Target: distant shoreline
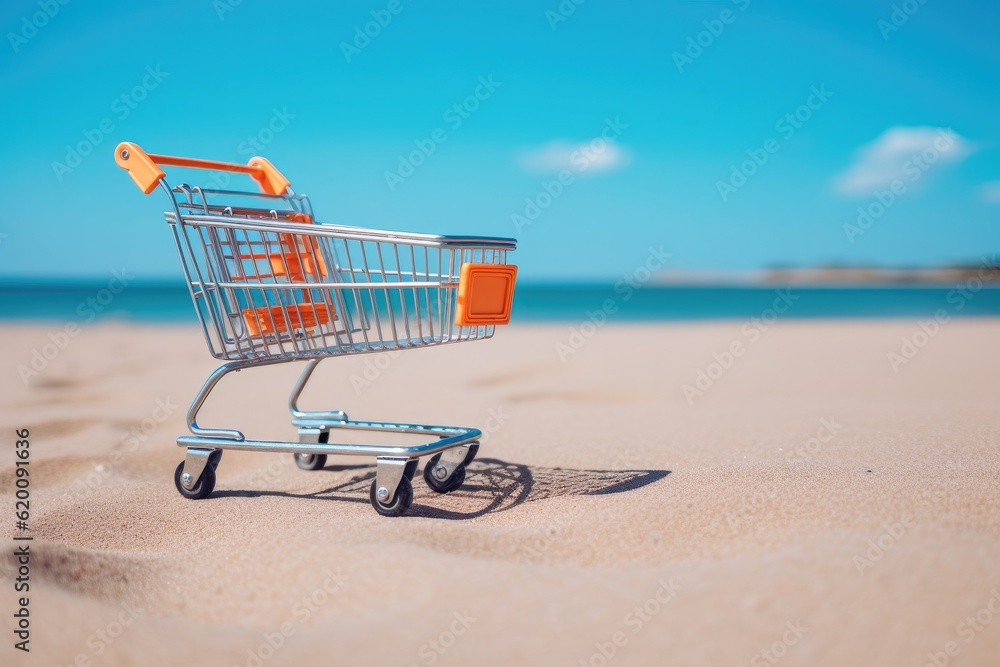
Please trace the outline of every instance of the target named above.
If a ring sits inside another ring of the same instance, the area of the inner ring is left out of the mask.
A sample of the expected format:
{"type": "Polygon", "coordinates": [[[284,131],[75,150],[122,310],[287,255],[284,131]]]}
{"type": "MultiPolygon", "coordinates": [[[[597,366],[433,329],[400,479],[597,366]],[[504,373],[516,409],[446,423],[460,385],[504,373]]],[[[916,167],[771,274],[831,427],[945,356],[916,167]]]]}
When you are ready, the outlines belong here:
{"type": "Polygon", "coordinates": [[[748,272],[732,273],[694,272],[671,272],[658,275],[655,280],[658,286],[784,286],[818,287],[823,286],[852,287],[881,286],[955,286],[969,281],[978,282],[989,288],[995,280],[1000,287],[1000,265],[984,264],[974,267],[907,268],[851,267],[779,268],[748,272]]]}

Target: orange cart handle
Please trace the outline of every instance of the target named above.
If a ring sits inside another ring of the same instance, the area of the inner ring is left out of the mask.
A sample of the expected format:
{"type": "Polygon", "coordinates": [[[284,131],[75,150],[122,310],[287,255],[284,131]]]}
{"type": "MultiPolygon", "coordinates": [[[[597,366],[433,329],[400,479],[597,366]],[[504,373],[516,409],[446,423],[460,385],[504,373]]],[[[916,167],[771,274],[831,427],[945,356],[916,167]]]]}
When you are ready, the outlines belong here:
{"type": "Polygon", "coordinates": [[[262,192],[266,194],[283,195],[289,190],[290,183],[269,161],[261,157],[252,157],[246,165],[208,160],[153,154],[148,154],[137,145],[131,142],[122,142],[115,148],[115,160],[119,167],[125,169],[136,184],[144,194],[149,194],[165,176],[161,166],[172,166],[241,173],[247,174],[257,182],[262,192]]]}

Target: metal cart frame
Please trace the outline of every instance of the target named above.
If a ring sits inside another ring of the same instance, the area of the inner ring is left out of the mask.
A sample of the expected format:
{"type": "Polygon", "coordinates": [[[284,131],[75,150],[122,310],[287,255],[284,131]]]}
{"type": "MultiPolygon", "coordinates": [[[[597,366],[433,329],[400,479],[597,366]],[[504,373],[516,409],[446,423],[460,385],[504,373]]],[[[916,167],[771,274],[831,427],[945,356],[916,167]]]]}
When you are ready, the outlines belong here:
{"type": "Polygon", "coordinates": [[[300,469],[321,470],[328,455],[375,456],[376,472],[369,494],[374,509],[385,517],[405,514],[412,501],[412,481],[420,457],[431,456],[424,469],[424,479],[432,490],[445,494],[462,486],[466,467],[476,455],[482,433],[477,428],[351,420],[343,411],[306,411],[299,408],[299,399],[320,361],[328,357],[425,347],[491,338],[496,326],[508,323],[517,267],[507,264],[507,254],[517,247],[514,239],[467,236],[445,236],[374,230],[315,222],[307,196],[294,194],[287,179],[263,158],[255,157],[246,165],[150,154],[125,141],[115,148],[115,159],[146,195],[159,186],[168,196],[173,207],[166,214],[210,354],[225,362],[208,377],[186,413],[190,435],[176,439],[187,454],[175,471],[175,485],[183,496],[197,500],[213,492],[223,450],[293,453],[300,469]],[[225,375],[250,368],[305,360],[306,365],[292,390],[288,404],[300,441],[252,440],[236,429],[199,426],[198,413],[218,383],[225,375]],[[167,184],[162,166],[242,173],[256,181],[261,192],[167,184]],[[415,445],[357,444],[329,442],[335,429],[425,436],[426,441],[415,445]]]}

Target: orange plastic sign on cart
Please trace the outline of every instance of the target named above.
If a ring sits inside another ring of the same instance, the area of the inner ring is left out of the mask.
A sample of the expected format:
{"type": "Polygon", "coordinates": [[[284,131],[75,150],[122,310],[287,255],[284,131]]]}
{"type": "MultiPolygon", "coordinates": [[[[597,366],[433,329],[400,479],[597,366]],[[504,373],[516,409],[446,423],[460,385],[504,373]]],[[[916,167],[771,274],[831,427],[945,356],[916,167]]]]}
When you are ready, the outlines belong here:
{"type": "Polygon", "coordinates": [[[475,326],[508,324],[510,319],[513,295],[517,271],[517,266],[508,265],[466,263],[462,265],[459,285],[455,323],[460,326],[475,326]]]}

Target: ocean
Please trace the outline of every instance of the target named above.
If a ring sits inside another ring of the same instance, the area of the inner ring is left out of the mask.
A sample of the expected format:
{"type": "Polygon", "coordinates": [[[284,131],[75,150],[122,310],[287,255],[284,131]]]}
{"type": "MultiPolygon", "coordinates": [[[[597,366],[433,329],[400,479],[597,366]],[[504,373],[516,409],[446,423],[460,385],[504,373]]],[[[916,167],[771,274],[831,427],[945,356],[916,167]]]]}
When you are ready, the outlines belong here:
{"type": "MultiPolygon", "coordinates": [[[[943,312],[950,317],[981,317],[1000,316],[1000,289],[973,285],[848,287],[706,286],[636,286],[580,283],[546,284],[525,282],[516,288],[512,322],[573,322],[604,318],[616,322],[686,321],[730,319],[744,320],[765,315],[778,303],[781,319],[850,318],[927,318],[943,312]]],[[[58,322],[121,319],[140,322],[196,323],[196,316],[185,283],[131,283],[117,294],[104,293],[107,283],[46,283],[0,283],[0,320],[58,322]]]]}

